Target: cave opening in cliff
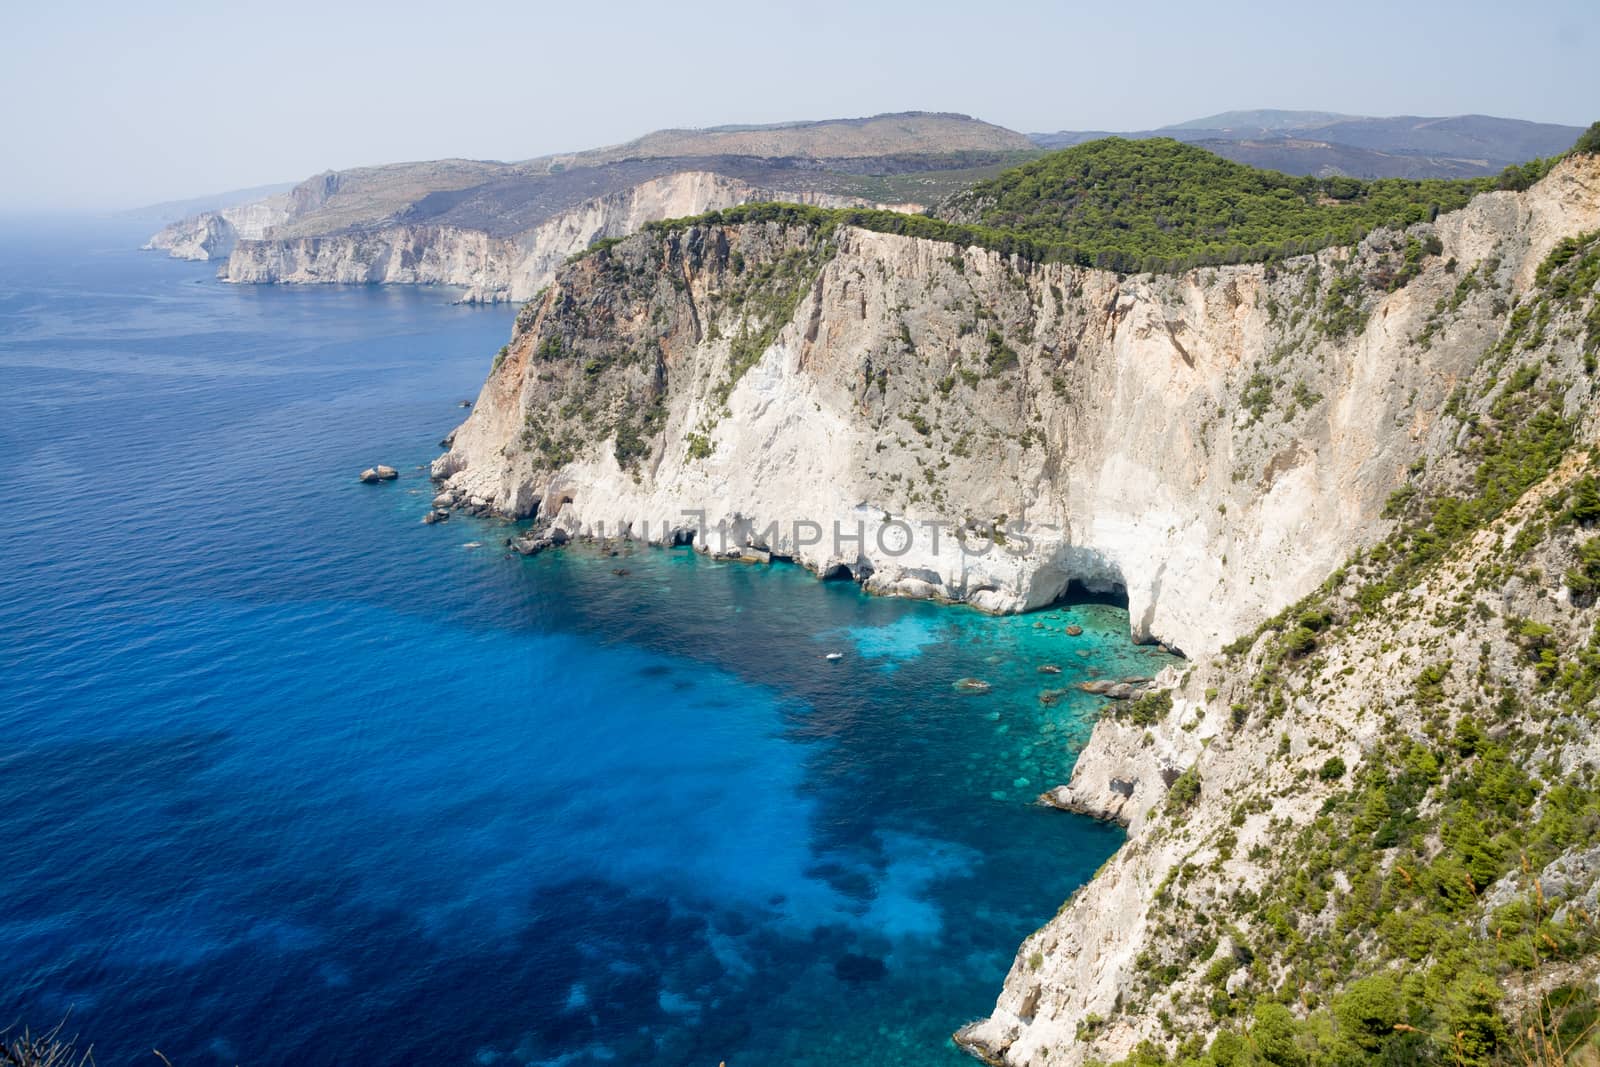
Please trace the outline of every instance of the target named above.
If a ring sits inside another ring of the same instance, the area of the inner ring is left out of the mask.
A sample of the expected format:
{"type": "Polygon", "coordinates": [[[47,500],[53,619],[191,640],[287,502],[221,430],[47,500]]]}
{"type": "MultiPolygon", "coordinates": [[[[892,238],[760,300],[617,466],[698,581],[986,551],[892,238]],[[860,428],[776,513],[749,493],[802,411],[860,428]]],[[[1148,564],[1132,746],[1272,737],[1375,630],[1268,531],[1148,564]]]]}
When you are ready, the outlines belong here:
{"type": "Polygon", "coordinates": [[[1069,606],[1084,604],[1098,604],[1107,605],[1126,610],[1130,607],[1126,586],[1119,582],[1096,582],[1091,585],[1078,579],[1071,579],[1061,594],[1051,603],[1050,607],[1069,606]]]}

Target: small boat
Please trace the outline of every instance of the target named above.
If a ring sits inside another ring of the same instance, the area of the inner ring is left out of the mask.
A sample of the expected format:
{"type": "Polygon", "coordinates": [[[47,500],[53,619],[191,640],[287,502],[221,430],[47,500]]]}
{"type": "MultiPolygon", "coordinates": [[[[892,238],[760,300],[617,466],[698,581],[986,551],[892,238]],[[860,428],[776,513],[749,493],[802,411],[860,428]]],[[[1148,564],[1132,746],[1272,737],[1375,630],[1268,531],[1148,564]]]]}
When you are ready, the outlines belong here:
{"type": "Polygon", "coordinates": [[[824,658],[831,662],[840,661],[843,657],[843,652],[833,651],[827,653],[824,658]]]}

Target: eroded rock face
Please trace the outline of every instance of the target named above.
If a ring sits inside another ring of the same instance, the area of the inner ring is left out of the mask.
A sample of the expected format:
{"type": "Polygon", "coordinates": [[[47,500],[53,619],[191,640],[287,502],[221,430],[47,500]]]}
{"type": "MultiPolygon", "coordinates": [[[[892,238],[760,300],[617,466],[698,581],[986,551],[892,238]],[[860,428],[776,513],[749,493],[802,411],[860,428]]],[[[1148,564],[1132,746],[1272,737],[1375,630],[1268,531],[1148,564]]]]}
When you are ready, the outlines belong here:
{"type": "Polygon", "coordinates": [[[227,258],[241,240],[258,240],[289,218],[293,208],[293,202],[288,194],[280,194],[251,204],[239,205],[212,212],[206,212],[163,228],[144,245],[144,249],[165,251],[173,258],[204,261],[227,258]]]}
{"type": "Polygon", "coordinates": [[[260,203],[206,213],[162,229],[144,247],[166,251],[176,258],[225,261],[217,274],[222,280],[242,284],[401,284],[458,286],[465,289],[464,302],[524,301],[545,285],[568,258],[599,240],[632,234],[649,221],[693,215],[758,200],[780,200],[834,206],[857,205],[864,201],[771,188],[706,171],[684,171],[649,180],[623,191],[585,201],[518,232],[506,234],[457,225],[406,222],[403,215],[372,224],[307,233],[305,221],[294,222],[297,213],[317,208],[320,189],[314,181],[260,203]]]}
{"type": "Polygon", "coordinates": [[[538,514],[575,535],[628,533],[652,541],[679,541],[691,530],[705,550],[752,544],[826,574],[844,569],[872,591],[960,600],[999,613],[1042,606],[1072,582],[1127,590],[1134,636],[1204,655],[1301,596],[1388,527],[1382,507],[1418,457],[1446,449],[1437,432],[1444,403],[1499,329],[1491,294],[1516,291],[1556,240],[1599,223],[1591,167],[1571,164],[1528,193],[1490,193],[1431,227],[1444,248],[1409,285],[1386,290],[1406,237],[1381,231],[1353,251],[1335,249],[1275,266],[1245,265],[1130,278],[1062,265],[1033,266],[985,251],[849,228],[824,237],[803,226],[770,223],[693,228],[637,238],[566,268],[542,300],[523,309],[511,343],[433,473],[451,489],[510,515],[538,514]],[[1466,269],[1494,258],[1489,285],[1452,313],[1449,329],[1427,327],[1466,269]],[[1343,327],[1329,310],[1334,281],[1362,279],[1343,327]]]}
{"type": "MultiPolygon", "coordinates": [[[[1472,694],[1499,691],[1521,698],[1497,712],[1496,736],[1524,738],[1513,759],[1531,773],[1582,783],[1597,754],[1581,707],[1577,715],[1535,677],[1511,620],[1534,620],[1563,651],[1583,648],[1600,625],[1600,605],[1574,600],[1560,581],[1484,581],[1512,559],[1529,573],[1562,574],[1585,531],[1548,532],[1543,523],[1580,477],[1594,468],[1586,453],[1600,438],[1593,383],[1571,312],[1506,355],[1509,365],[1532,365],[1566,390],[1556,400],[1573,427],[1573,448],[1513,506],[1377,609],[1357,614],[1347,600],[1360,578],[1330,583],[1352,619],[1302,660],[1272,661],[1268,638],[1235,659],[1208,658],[1157,680],[1171,695],[1171,707],[1155,724],[1137,725],[1112,715],[1099,721],[1067,784],[1045,794],[1045,803],[1127,823],[1130,839],[1093,879],[1021,947],[992,1014],[958,1033],[960,1045],[992,1063],[1041,1066],[1125,1059],[1143,1041],[1216,1032],[1223,1024],[1205,1006],[1216,991],[1204,976],[1216,958],[1187,959],[1183,915],[1210,914],[1252,939],[1264,939],[1259,918],[1240,914],[1240,894],[1263,899],[1303,869],[1286,845],[1324,816],[1328,799],[1358,785],[1364,764],[1397,740],[1427,741],[1442,715],[1474,716],[1472,694]],[[1446,706],[1422,707],[1415,687],[1423,664],[1436,664],[1446,706]],[[1178,775],[1191,775],[1199,790],[1187,809],[1174,813],[1165,802],[1178,775]],[[1167,964],[1176,977],[1150,984],[1149,969],[1167,964]],[[1273,673],[1275,698],[1259,691],[1264,672],[1273,673]]],[[[1462,378],[1461,409],[1423,428],[1407,419],[1396,424],[1441,484],[1473,485],[1456,446],[1509,389],[1510,371],[1492,353],[1509,307],[1527,290],[1540,263],[1559,238],[1591,233],[1600,222],[1600,162],[1572,159],[1529,194],[1490,196],[1437,224],[1458,275],[1503,256],[1496,291],[1437,318],[1433,347],[1408,343],[1401,311],[1380,305],[1362,343],[1379,346],[1391,364],[1430,363],[1456,338],[1486,358],[1462,378]]],[[[1547,908],[1562,916],[1600,900],[1600,867],[1592,842],[1582,839],[1537,872],[1547,908]]],[[[1491,940],[1494,909],[1531,896],[1533,876],[1516,872],[1485,888],[1470,919],[1491,940]]],[[[1291,915],[1309,937],[1333,937],[1337,903],[1352,893],[1349,878],[1335,870],[1329,884],[1330,913],[1291,915]]],[[[1592,958],[1524,979],[1536,991],[1593,971],[1592,958]]],[[[1256,963],[1269,983],[1285,979],[1287,961],[1265,956],[1256,963]]],[[[1225,982],[1230,995],[1260,980],[1240,967],[1225,982]]],[[[1373,376],[1370,394],[1396,388],[1392,379],[1373,376]]]]}

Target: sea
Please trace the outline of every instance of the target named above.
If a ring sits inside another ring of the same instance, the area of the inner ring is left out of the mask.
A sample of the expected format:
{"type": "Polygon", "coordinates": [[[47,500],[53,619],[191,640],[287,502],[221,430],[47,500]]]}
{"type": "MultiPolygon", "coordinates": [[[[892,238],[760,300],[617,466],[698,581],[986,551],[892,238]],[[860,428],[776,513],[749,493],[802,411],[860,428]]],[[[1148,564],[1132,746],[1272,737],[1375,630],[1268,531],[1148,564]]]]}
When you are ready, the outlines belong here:
{"type": "Polygon", "coordinates": [[[449,289],[226,286],[213,267],[138,251],[149,222],[62,219],[0,222],[0,438],[7,489],[0,507],[0,1026],[76,1034],[101,1067],[235,1065],[960,1065],[951,1032],[990,1010],[1017,949],[1121,843],[1118,828],[1035,805],[1039,792],[1065,781],[1101,707],[1071,686],[1089,678],[1154,674],[1169,658],[1131,643],[1123,607],[1084,600],[1005,619],[959,607],[877,598],[793,566],[713,562],[688,548],[574,547],[525,559],[505,548],[515,526],[462,517],[427,526],[428,466],[510,333],[515,308],[460,306],[449,289]],[[360,484],[357,473],[380,462],[401,471],[394,483],[360,484]]]}

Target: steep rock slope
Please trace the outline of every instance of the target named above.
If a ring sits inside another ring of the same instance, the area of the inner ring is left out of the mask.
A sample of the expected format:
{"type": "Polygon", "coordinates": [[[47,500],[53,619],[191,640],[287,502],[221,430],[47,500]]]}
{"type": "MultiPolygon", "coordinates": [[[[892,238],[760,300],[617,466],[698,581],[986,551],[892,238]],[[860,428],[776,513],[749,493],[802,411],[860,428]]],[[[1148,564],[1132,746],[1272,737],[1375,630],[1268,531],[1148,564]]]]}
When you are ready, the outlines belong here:
{"type": "Polygon", "coordinates": [[[1468,269],[1502,300],[1531,284],[1534,268],[1556,241],[1600,224],[1592,160],[1578,160],[1529,193],[1492,193],[1407,235],[1379,231],[1355,250],[1331,250],[1275,266],[1246,265],[1134,278],[1061,265],[1037,266],[987,251],[858,230],[763,224],[700,226],[638,237],[573,264],[522,314],[473,411],[434,472],[461,505],[539,519],[566,533],[682,539],[697,528],[700,548],[736,553],[750,546],[795,559],[823,574],[847,572],[874,591],[963,600],[990,611],[1015,611],[1051,602],[1072,582],[1127,590],[1135,635],[1205,655],[1316,587],[1340,563],[1390,529],[1382,509],[1416,460],[1457,432],[1440,414],[1498,331],[1501,314],[1486,296],[1445,312],[1468,269]]]}
{"type": "Polygon", "coordinates": [[[1101,720],[1067,785],[1046,795],[1048,803],[1127,822],[1130,840],[1054,919],[1021,947],[994,1014],[959,1033],[962,1045],[992,1063],[1041,1065],[1131,1059],[1145,1063],[1513,1063],[1593,1062],[1595,983],[1600,966],[1600,752],[1593,729],[1600,718],[1600,424],[1595,401],[1600,349],[1600,234],[1594,230],[1600,171],[1594,159],[1571,161],[1526,197],[1491,205],[1507,221],[1519,215],[1537,236],[1513,259],[1503,230],[1461,213],[1457,286],[1429,320],[1434,345],[1470,329],[1477,358],[1438,414],[1404,486],[1386,504],[1396,529],[1380,543],[1351,557],[1306,599],[1189,671],[1168,673],[1165,691],[1101,720]],[[1557,218],[1577,225],[1569,240],[1552,242],[1557,218]]]}

